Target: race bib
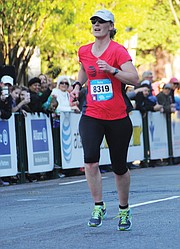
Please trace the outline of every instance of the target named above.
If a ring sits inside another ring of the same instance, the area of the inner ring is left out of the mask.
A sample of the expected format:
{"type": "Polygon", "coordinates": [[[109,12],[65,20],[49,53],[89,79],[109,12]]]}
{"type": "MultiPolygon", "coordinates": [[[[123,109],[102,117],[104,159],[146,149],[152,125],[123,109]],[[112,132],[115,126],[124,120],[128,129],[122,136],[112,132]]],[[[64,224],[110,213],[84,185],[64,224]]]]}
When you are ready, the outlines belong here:
{"type": "Polygon", "coordinates": [[[112,83],[110,79],[99,79],[95,80],[91,80],[90,83],[90,89],[92,97],[93,100],[98,101],[105,101],[111,99],[113,96],[112,83]]]}

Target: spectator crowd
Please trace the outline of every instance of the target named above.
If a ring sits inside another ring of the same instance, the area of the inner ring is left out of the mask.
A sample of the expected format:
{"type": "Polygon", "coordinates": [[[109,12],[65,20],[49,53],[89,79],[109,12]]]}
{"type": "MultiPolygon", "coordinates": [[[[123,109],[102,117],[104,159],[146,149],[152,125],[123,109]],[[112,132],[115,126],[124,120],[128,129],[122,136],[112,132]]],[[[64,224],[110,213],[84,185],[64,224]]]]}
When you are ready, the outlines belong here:
{"type": "Polygon", "coordinates": [[[177,78],[173,77],[168,81],[167,79],[163,79],[158,82],[153,82],[153,75],[151,71],[145,71],[142,75],[142,79],[139,83],[139,86],[135,88],[129,85],[126,88],[126,93],[129,98],[130,99],[134,109],[139,110],[142,114],[142,116],[145,116],[148,111],[150,111],[154,112],[159,111],[163,113],[170,113],[168,114],[175,112],[176,110],[180,110],[179,106],[180,102],[179,82],[177,78]]]}
{"type": "MultiPolygon", "coordinates": [[[[44,113],[50,116],[53,120],[52,124],[58,126],[56,120],[59,120],[60,112],[64,111],[80,113],[85,103],[85,97],[87,90],[86,83],[83,87],[80,93],[79,98],[74,104],[70,97],[70,92],[73,90],[71,77],[60,75],[54,83],[46,74],[41,74],[30,79],[27,86],[17,84],[12,76],[5,74],[0,79],[0,119],[9,119],[13,113],[20,113],[25,116],[29,113],[44,113]]],[[[143,118],[148,111],[156,112],[158,111],[164,113],[172,113],[180,109],[180,103],[179,80],[173,76],[171,79],[163,79],[157,82],[153,82],[153,73],[150,71],[145,71],[142,75],[141,80],[136,88],[130,85],[126,85],[125,91],[127,96],[131,103],[134,110],[139,110],[143,118]]],[[[0,186],[8,185],[8,182],[3,181],[0,177],[0,186]]]]}

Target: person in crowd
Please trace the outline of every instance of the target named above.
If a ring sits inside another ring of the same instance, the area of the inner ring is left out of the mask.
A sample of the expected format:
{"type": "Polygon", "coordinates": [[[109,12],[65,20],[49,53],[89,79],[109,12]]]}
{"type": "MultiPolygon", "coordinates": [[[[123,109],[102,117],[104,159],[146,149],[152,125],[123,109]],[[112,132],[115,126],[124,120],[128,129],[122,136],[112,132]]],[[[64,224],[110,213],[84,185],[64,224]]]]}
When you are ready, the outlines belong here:
{"type": "Polygon", "coordinates": [[[53,95],[51,99],[50,106],[49,105],[48,110],[51,112],[49,113],[56,114],[56,110],[58,106],[58,102],[56,97],[54,96],[53,95]]]}
{"type": "Polygon", "coordinates": [[[164,84],[170,83],[169,82],[167,78],[163,78],[157,81],[154,81],[152,85],[153,89],[154,96],[158,95],[160,92],[161,91],[162,91],[164,84]]]}
{"type": "Polygon", "coordinates": [[[177,78],[173,77],[172,77],[169,82],[169,83],[171,86],[171,88],[170,95],[172,99],[172,103],[175,103],[175,97],[174,99],[175,93],[175,92],[179,87],[179,82],[177,78]]]}
{"type": "Polygon", "coordinates": [[[170,113],[175,112],[176,108],[175,110],[175,105],[176,104],[172,103],[172,99],[170,95],[171,89],[171,85],[169,84],[164,84],[162,91],[156,96],[157,98],[158,103],[163,106],[163,112],[166,113],[170,113]]]}
{"type": "Polygon", "coordinates": [[[175,107],[178,112],[180,109],[180,90],[179,86],[175,93],[174,97],[175,103],[175,107]]]}
{"type": "Polygon", "coordinates": [[[21,109],[20,110],[24,113],[22,114],[26,115],[26,113],[31,113],[31,111],[28,105],[29,104],[31,100],[30,99],[30,93],[28,87],[24,86],[21,86],[21,90],[18,101],[18,104],[22,102],[23,101],[24,101],[24,103],[21,107],[21,109]],[[29,102],[27,103],[25,103],[25,102],[29,102]]]}
{"type": "Polygon", "coordinates": [[[102,225],[102,221],[105,217],[107,213],[105,203],[102,197],[102,181],[99,167],[100,151],[100,146],[104,136],[105,136],[109,147],[112,166],[114,172],[119,201],[119,210],[118,215],[119,219],[118,226],[118,230],[130,230],[132,224],[131,220],[132,216],[128,201],[130,182],[130,174],[127,165],[127,152],[132,132],[132,124],[128,115],[125,99],[123,92],[126,84],[137,85],[139,78],[136,70],[132,63],[132,59],[127,51],[124,47],[113,40],[116,33],[114,26],[114,15],[109,11],[105,9],[97,11],[90,19],[92,24],[92,31],[96,41],[80,47],[78,53],[81,66],[78,75],[78,80],[73,84],[74,88],[70,96],[76,100],[83,84],[88,80],[88,89],[86,97],[86,108],[83,110],[79,125],[79,129],[83,147],[84,154],[85,172],[86,177],[94,203],[94,208],[87,226],[94,227],[98,227],[102,225]]]}
{"type": "Polygon", "coordinates": [[[136,87],[128,85],[126,89],[126,94],[130,100],[133,100],[138,92],[142,92],[146,87],[147,86],[143,87],[143,83],[141,87],[139,87],[139,86],[135,88],[136,87]]]}
{"type": "Polygon", "coordinates": [[[25,116],[27,115],[27,111],[31,113],[30,107],[29,109],[28,105],[30,102],[30,94],[28,88],[24,86],[13,86],[12,92],[11,95],[13,100],[12,111],[13,112],[18,112],[23,113],[24,117],[25,116]]]}
{"type": "Polygon", "coordinates": [[[145,87],[136,87],[136,88],[133,86],[128,85],[125,90],[126,90],[126,94],[130,101],[133,107],[134,110],[136,108],[135,101],[135,97],[138,92],[143,92],[145,89],[145,87]]]}
{"type": "Polygon", "coordinates": [[[135,98],[137,94],[137,93],[146,91],[147,89],[147,85],[148,87],[148,91],[149,93],[147,97],[150,101],[151,102],[149,103],[154,102],[154,105],[157,101],[157,98],[151,94],[151,84],[149,80],[143,80],[140,85],[140,86],[134,88],[134,87],[127,86],[129,87],[126,90],[126,94],[127,96],[130,100],[134,108],[135,108],[135,98]]]}
{"type": "Polygon", "coordinates": [[[1,84],[2,82],[3,86],[7,86],[8,88],[9,93],[11,93],[13,85],[14,85],[14,80],[11,76],[7,75],[4,75],[1,79],[1,84]]]}
{"type": "MultiPolygon", "coordinates": [[[[46,102],[44,102],[42,106],[44,110],[50,114],[51,114],[51,115],[53,126],[53,128],[55,123],[58,124],[58,126],[60,125],[58,112],[57,111],[58,104],[57,97],[55,95],[51,94],[48,98],[46,102]]],[[[48,89],[48,85],[50,84],[44,82],[40,84],[42,85],[41,86],[40,93],[38,94],[42,95],[44,91],[46,91],[48,89]]],[[[51,86],[53,87],[52,83],[51,86]]]]}
{"type": "Polygon", "coordinates": [[[152,102],[156,103],[157,101],[156,96],[153,96],[152,93],[152,89],[151,82],[148,80],[146,79],[142,81],[141,82],[137,87],[131,86],[133,87],[128,86],[128,88],[126,90],[126,94],[130,100],[134,100],[135,97],[137,93],[142,91],[144,90],[144,86],[147,87],[145,86],[149,85],[149,93],[148,97],[152,102]]]}
{"type": "MultiPolygon", "coordinates": [[[[149,89],[151,90],[151,82],[149,80],[145,79],[146,80],[141,81],[140,86],[144,87],[142,86],[144,85],[149,85],[149,89]]],[[[150,93],[151,95],[151,92],[150,93]]]]}
{"type": "Polygon", "coordinates": [[[141,86],[145,85],[149,85],[149,89],[150,89],[148,97],[152,102],[156,103],[157,101],[153,87],[152,83],[153,79],[152,72],[148,71],[145,71],[142,76],[143,79],[140,84],[141,86]]]}
{"type": "MultiPolygon", "coordinates": [[[[12,113],[12,100],[11,96],[7,93],[7,89],[6,91],[6,93],[3,89],[4,84],[1,81],[0,83],[0,119],[9,119],[11,117],[12,113]]],[[[0,186],[8,186],[9,184],[9,182],[5,181],[0,177],[0,186]]]]}
{"type": "Polygon", "coordinates": [[[12,87],[12,93],[11,91],[12,101],[12,110],[13,114],[15,112],[22,111],[25,116],[26,114],[27,113],[23,112],[23,107],[29,103],[30,103],[30,93],[29,95],[28,91],[22,90],[23,89],[19,86],[16,85],[12,87]],[[21,98],[20,97],[21,94],[21,98]],[[21,99],[21,101],[19,100],[21,99]],[[24,93],[25,92],[27,93],[24,93]]]}
{"type": "Polygon", "coordinates": [[[148,70],[149,71],[144,71],[142,75],[142,81],[145,80],[146,80],[150,81],[151,85],[153,81],[153,73],[152,72],[148,70]]]}
{"type": "Polygon", "coordinates": [[[70,98],[70,94],[68,90],[69,87],[71,83],[69,77],[65,76],[59,76],[57,80],[57,87],[52,90],[52,95],[56,96],[58,102],[58,106],[56,110],[59,114],[61,111],[65,112],[69,112],[73,111],[79,113],[80,111],[78,107],[78,101],[76,101],[72,102],[70,98]]]}
{"type": "Polygon", "coordinates": [[[56,88],[57,86],[57,81],[53,80],[55,81],[52,81],[51,85],[52,83],[52,89],[56,88]]]}
{"type": "Polygon", "coordinates": [[[11,117],[12,113],[12,98],[10,94],[9,93],[8,89],[6,89],[5,90],[4,85],[1,81],[0,86],[0,118],[3,119],[9,119],[11,117]]]}
{"type": "Polygon", "coordinates": [[[48,85],[52,85],[52,89],[55,88],[56,84],[57,83],[54,83],[53,79],[49,77],[47,77],[47,81],[48,85]]]}
{"type": "Polygon", "coordinates": [[[42,87],[43,82],[44,83],[48,83],[48,79],[46,75],[45,74],[41,74],[37,77],[41,80],[41,89],[42,87]]]}
{"type": "Polygon", "coordinates": [[[51,78],[44,74],[41,74],[38,76],[41,81],[41,91],[44,92],[42,91],[47,90],[48,86],[51,85],[52,85],[52,89],[56,87],[56,83],[53,82],[52,78],[51,78]]]}
{"type": "Polygon", "coordinates": [[[19,86],[15,85],[12,87],[11,94],[10,92],[12,99],[12,112],[15,112],[19,109],[15,106],[17,106],[17,100],[19,97],[20,91],[21,91],[19,86]]]}
{"type": "MultiPolygon", "coordinates": [[[[46,78],[45,77],[43,81],[43,77],[41,80],[41,83],[40,88],[39,95],[41,95],[48,89],[49,85],[48,81],[46,80],[45,79],[48,79],[46,78]]],[[[51,102],[54,97],[55,99],[55,96],[53,95],[49,95],[49,96],[46,102],[43,103],[42,106],[45,111],[47,111],[50,107],[51,102]]]]}
{"type": "MultiPolygon", "coordinates": [[[[149,86],[150,90],[149,95],[150,96],[154,95],[153,86],[152,87],[153,79],[153,73],[151,71],[147,70],[148,71],[144,71],[142,74],[142,78],[140,82],[140,85],[142,85],[143,83],[143,81],[148,80],[149,83],[147,84],[151,85],[149,86]]],[[[144,85],[145,84],[147,83],[144,83],[144,85]]]]}
{"type": "Polygon", "coordinates": [[[39,112],[47,113],[43,108],[43,103],[45,103],[50,95],[51,95],[52,90],[52,86],[50,85],[49,85],[47,90],[45,90],[40,96],[40,92],[41,80],[37,77],[33,77],[35,78],[30,79],[28,83],[28,86],[30,94],[30,100],[31,100],[29,104],[28,105],[31,111],[31,112],[35,113],[36,112],[41,113],[39,112]]]}
{"type": "Polygon", "coordinates": [[[150,100],[148,97],[149,96],[150,88],[149,84],[143,84],[143,85],[139,87],[143,87],[143,91],[139,91],[134,98],[135,102],[135,109],[140,111],[141,112],[144,117],[148,111],[159,111],[163,112],[163,106],[150,100]]]}

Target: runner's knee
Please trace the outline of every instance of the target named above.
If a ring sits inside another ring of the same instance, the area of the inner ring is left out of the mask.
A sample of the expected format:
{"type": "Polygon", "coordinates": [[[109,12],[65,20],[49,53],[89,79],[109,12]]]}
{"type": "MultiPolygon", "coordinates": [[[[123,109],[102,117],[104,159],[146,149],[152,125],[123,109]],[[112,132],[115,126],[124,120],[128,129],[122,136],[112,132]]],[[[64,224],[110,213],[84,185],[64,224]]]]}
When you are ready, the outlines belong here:
{"type": "Polygon", "coordinates": [[[124,175],[128,170],[128,168],[126,166],[122,167],[121,168],[118,164],[118,166],[112,165],[112,169],[115,174],[120,175],[124,175]]]}

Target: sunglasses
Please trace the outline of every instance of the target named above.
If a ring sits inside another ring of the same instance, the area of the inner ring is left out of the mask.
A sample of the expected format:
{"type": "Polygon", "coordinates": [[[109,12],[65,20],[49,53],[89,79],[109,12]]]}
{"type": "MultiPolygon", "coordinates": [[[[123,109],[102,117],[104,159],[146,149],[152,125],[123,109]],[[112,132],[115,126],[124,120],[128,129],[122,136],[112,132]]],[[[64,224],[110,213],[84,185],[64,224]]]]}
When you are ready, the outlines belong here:
{"type": "Polygon", "coordinates": [[[69,83],[67,82],[60,82],[61,85],[65,85],[69,86],[69,83]]]}
{"type": "Polygon", "coordinates": [[[93,24],[97,24],[95,23],[97,22],[101,24],[109,22],[110,21],[106,21],[102,19],[98,18],[95,18],[91,20],[92,25],[93,24]]]}

